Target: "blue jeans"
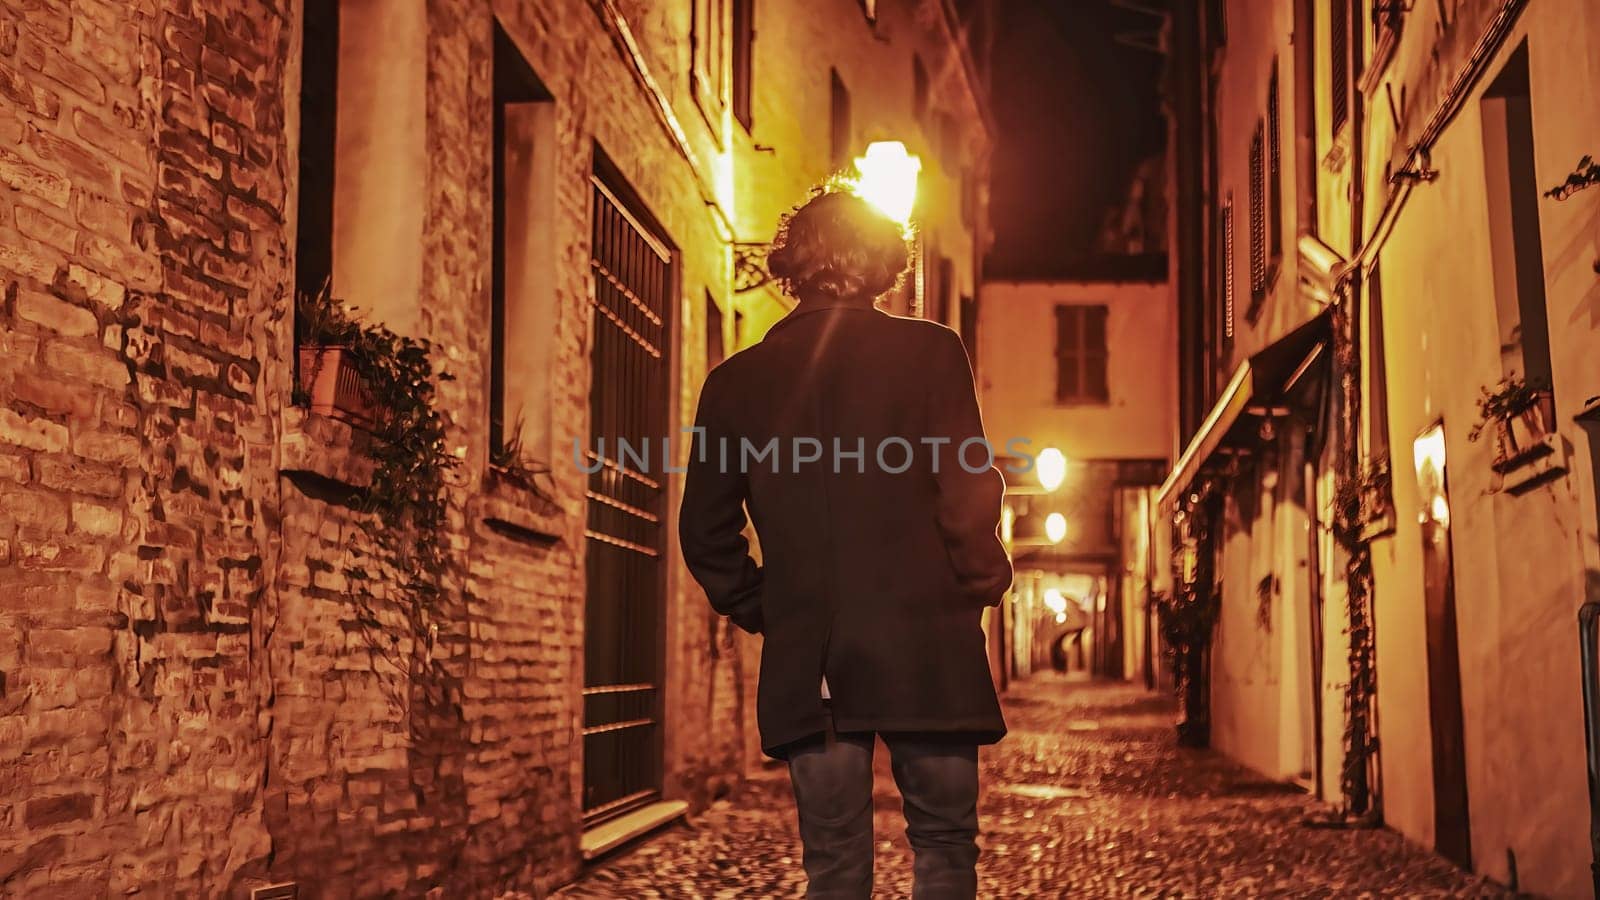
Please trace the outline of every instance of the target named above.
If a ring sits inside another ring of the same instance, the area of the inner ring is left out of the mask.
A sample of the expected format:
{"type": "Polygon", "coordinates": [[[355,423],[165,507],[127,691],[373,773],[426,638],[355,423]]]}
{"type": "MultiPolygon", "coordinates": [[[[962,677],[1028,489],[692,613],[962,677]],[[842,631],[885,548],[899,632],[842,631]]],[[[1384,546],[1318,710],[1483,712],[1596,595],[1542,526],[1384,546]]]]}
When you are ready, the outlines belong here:
{"type": "MultiPolygon", "coordinates": [[[[804,848],[803,865],[809,881],[805,897],[833,900],[868,900],[872,890],[874,845],[872,808],[874,735],[870,734],[831,734],[791,749],[788,760],[804,848]]],[[[976,744],[953,737],[883,734],[890,752],[893,775],[902,797],[908,838],[914,852],[914,900],[974,900],[977,888],[978,778],[976,744]]]]}

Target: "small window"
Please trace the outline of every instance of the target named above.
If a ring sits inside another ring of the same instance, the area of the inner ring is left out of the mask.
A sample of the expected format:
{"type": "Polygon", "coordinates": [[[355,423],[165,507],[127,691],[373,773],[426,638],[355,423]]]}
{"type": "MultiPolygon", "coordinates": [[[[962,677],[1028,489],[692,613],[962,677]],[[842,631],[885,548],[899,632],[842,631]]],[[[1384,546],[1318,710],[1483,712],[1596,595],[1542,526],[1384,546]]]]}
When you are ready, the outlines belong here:
{"type": "Polygon", "coordinates": [[[926,128],[926,119],[928,111],[930,86],[928,72],[920,56],[914,54],[912,59],[913,69],[913,88],[912,107],[913,115],[917,122],[926,128]]]}
{"type": "Polygon", "coordinates": [[[748,131],[752,128],[752,95],[754,24],[754,0],[733,0],[732,17],[732,102],[734,118],[748,131]]]}
{"type": "Polygon", "coordinates": [[[1057,344],[1057,374],[1056,401],[1061,404],[1105,404],[1109,403],[1107,325],[1108,307],[1101,305],[1064,305],[1056,306],[1057,344]]]}
{"type": "Polygon", "coordinates": [[[970,166],[966,166],[961,169],[960,188],[961,194],[960,211],[962,224],[969,230],[976,228],[976,214],[978,202],[977,193],[977,183],[970,166]]]}
{"type": "Polygon", "coordinates": [[[937,282],[934,286],[928,317],[936,322],[946,325],[953,294],[955,273],[952,260],[947,256],[939,255],[935,269],[937,282]]]}
{"type": "Polygon", "coordinates": [[[726,347],[722,311],[717,301],[708,291],[705,296],[706,322],[706,331],[705,366],[708,373],[726,359],[726,347]]]}
{"type": "Polygon", "coordinates": [[[849,167],[853,157],[852,147],[853,139],[852,134],[851,95],[837,69],[831,69],[830,75],[830,164],[836,171],[849,167]]]}
{"type": "Polygon", "coordinates": [[[959,171],[962,160],[960,127],[955,117],[948,113],[941,113],[937,115],[938,129],[938,148],[939,160],[943,171],[947,173],[959,171]]]}

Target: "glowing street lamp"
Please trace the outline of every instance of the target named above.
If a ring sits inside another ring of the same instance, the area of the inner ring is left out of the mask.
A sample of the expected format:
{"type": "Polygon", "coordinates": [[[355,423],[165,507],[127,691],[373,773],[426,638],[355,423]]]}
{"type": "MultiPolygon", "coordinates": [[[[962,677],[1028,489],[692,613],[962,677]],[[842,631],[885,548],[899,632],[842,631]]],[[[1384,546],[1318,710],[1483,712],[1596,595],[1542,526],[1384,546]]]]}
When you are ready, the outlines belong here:
{"type": "Polygon", "coordinates": [[[1060,513],[1051,513],[1045,520],[1045,533],[1051,544],[1058,544],[1065,538],[1067,530],[1067,523],[1065,517],[1060,513]]]}
{"type": "Polygon", "coordinates": [[[1041,486],[1048,492],[1054,492],[1064,480],[1067,460],[1064,455],[1058,448],[1048,447],[1041,451],[1035,460],[1037,476],[1041,486]]]}
{"type": "Polygon", "coordinates": [[[898,223],[908,224],[914,206],[921,163],[918,157],[908,153],[903,143],[898,141],[877,141],[868,146],[865,155],[854,159],[859,176],[855,183],[855,192],[898,223]]]}

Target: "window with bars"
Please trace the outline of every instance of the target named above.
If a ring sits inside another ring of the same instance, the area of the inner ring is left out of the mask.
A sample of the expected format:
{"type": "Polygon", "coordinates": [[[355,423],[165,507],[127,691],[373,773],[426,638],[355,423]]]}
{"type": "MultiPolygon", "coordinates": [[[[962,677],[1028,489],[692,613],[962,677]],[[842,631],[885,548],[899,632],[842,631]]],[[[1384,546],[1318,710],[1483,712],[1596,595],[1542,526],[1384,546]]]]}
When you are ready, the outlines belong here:
{"type": "Polygon", "coordinates": [[[1062,304],[1055,308],[1057,336],[1056,358],[1057,366],[1056,401],[1061,404],[1105,404],[1109,403],[1107,324],[1109,307],[1101,305],[1062,304]]]}
{"type": "Polygon", "coordinates": [[[1250,276],[1251,296],[1250,319],[1254,319],[1266,295],[1268,283],[1267,244],[1267,227],[1265,171],[1264,124],[1259,119],[1252,137],[1249,159],[1249,204],[1250,276]]]}
{"type": "Polygon", "coordinates": [[[851,95],[837,69],[830,69],[830,163],[834,169],[844,169],[850,164],[852,157],[852,131],[851,95]]]}
{"type": "Polygon", "coordinates": [[[1332,131],[1336,134],[1343,128],[1349,117],[1350,85],[1351,29],[1350,0],[1329,0],[1330,64],[1330,82],[1331,86],[1330,109],[1332,131]]]}
{"type": "Polygon", "coordinates": [[[752,126],[753,55],[755,34],[754,23],[754,0],[733,0],[732,13],[732,104],[734,118],[748,131],[752,126]]]}

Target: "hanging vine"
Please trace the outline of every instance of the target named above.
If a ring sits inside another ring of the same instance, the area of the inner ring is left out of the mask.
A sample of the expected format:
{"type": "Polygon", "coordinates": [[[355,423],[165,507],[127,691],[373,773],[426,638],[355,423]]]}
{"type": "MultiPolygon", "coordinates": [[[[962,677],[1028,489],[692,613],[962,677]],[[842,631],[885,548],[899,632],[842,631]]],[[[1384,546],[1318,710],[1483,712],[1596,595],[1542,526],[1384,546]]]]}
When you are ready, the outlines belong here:
{"type": "Polygon", "coordinates": [[[1220,612],[1222,589],[1215,579],[1215,531],[1220,513],[1221,486],[1208,475],[1175,513],[1173,535],[1183,543],[1173,553],[1175,591],[1157,594],[1153,598],[1159,614],[1159,627],[1173,675],[1175,689],[1182,702],[1184,719],[1178,726],[1179,743],[1190,746],[1209,745],[1209,687],[1208,662],[1212,634],[1220,612]]]}
{"type": "Polygon", "coordinates": [[[1348,557],[1345,573],[1349,679],[1345,701],[1344,759],[1341,774],[1341,790],[1350,816],[1361,820],[1375,815],[1369,772],[1377,750],[1377,739],[1373,731],[1372,714],[1376,690],[1375,644],[1372,617],[1373,582],[1370,543],[1365,534],[1364,498],[1368,491],[1358,445],[1362,407],[1358,327],[1351,308],[1358,291],[1348,285],[1332,311],[1332,335],[1340,400],[1336,426],[1335,491],[1332,514],[1332,535],[1348,557]]]}
{"type": "Polygon", "coordinates": [[[428,340],[400,336],[382,325],[360,322],[324,289],[320,294],[302,296],[297,307],[296,336],[300,346],[341,347],[348,354],[373,403],[372,440],[366,451],[374,466],[370,484],[351,498],[359,539],[345,542],[346,561],[342,568],[356,612],[356,624],[368,638],[368,646],[408,677],[418,674],[428,657],[451,563],[449,550],[447,474],[460,463],[445,445],[449,421],[436,406],[438,385],[453,377],[432,367],[434,347],[428,340]],[[385,628],[381,612],[396,610],[407,628],[404,635],[385,628]]]}

